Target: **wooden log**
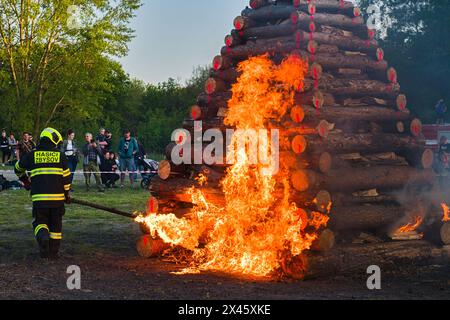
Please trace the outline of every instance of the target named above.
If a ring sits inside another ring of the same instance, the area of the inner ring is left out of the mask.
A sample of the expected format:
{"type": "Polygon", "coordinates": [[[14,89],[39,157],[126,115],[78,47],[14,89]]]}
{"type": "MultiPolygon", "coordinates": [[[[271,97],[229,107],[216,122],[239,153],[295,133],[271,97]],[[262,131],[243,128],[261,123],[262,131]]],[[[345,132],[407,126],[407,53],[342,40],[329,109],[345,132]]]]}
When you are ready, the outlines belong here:
{"type": "Polygon", "coordinates": [[[270,5],[270,1],[268,0],[250,0],[249,4],[250,8],[255,9],[257,9],[266,6],[270,5]]]}
{"type": "Polygon", "coordinates": [[[252,27],[257,26],[257,24],[254,20],[249,18],[250,17],[243,16],[239,16],[235,18],[233,24],[236,30],[243,30],[252,27]]]}
{"type": "Polygon", "coordinates": [[[223,55],[219,55],[214,57],[212,65],[214,70],[222,70],[230,68],[234,65],[232,60],[230,58],[222,56],[223,55]]]}
{"type": "Polygon", "coordinates": [[[232,33],[232,34],[226,36],[224,41],[226,46],[229,47],[234,47],[244,43],[241,37],[237,36],[236,35],[232,33]]]}
{"type": "MultiPolygon", "coordinates": [[[[329,34],[318,32],[313,33],[313,40],[319,44],[324,44],[338,46],[341,50],[356,51],[363,52],[373,54],[374,58],[378,47],[378,44],[376,40],[363,40],[357,37],[348,37],[331,34],[329,34]]],[[[305,39],[304,40],[309,38],[309,34],[301,30],[297,30],[294,35],[294,39],[305,39]]]]}
{"type": "Polygon", "coordinates": [[[358,107],[353,108],[349,107],[323,107],[319,109],[305,105],[303,107],[304,117],[302,121],[304,123],[311,124],[315,124],[322,120],[326,120],[332,123],[344,123],[348,120],[355,122],[356,121],[392,122],[394,120],[407,120],[410,118],[410,114],[405,112],[399,112],[391,108],[381,107],[376,106],[358,107]]]}
{"type": "MultiPolygon", "coordinates": [[[[274,55],[277,53],[289,53],[293,52],[300,53],[303,58],[308,58],[309,60],[310,55],[308,52],[299,50],[299,44],[295,42],[286,42],[274,41],[272,40],[263,42],[260,40],[258,41],[248,42],[247,44],[233,48],[226,47],[222,48],[222,55],[231,58],[244,60],[251,56],[261,55],[267,53],[274,55]]],[[[321,64],[325,71],[343,68],[351,68],[365,70],[380,70],[382,71],[387,69],[387,61],[377,61],[372,58],[367,56],[355,55],[353,56],[340,53],[319,53],[314,56],[314,62],[321,64]]]]}
{"type": "Polygon", "coordinates": [[[400,206],[387,205],[363,205],[359,206],[343,207],[334,206],[330,214],[331,219],[328,226],[334,231],[353,230],[358,230],[363,231],[379,229],[387,227],[400,220],[404,216],[404,212],[400,206]]]}
{"type": "Polygon", "coordinates": [[[375,196],[359,196],[351,195],[340,193],[335,193],[333,196],[333,207],[346,206],[358,206],[370,204],[373,205],[389,205],[387,204],[396,205],[400,205],[397,199],[394,195],[379,194],[375,196]]]}
{"type": "Polygon", "coordinates": [[[233,83],[237,81],[237,79],[240,75],[240,73],[234,68],[228,68],[230,69],[218,70],[211,70],[210,72],[210,76],[214,78],[217,78],[229,83],[233,83]]]}
{"type": "MultiPolygon", "coordinates": [[[[364,19],[361,17],[350,18],[350,17],[340,14],[315,13],[314,16],[314,23],[321,25],[326,25],[343,29],[348,30],[353,32],[359,36],[363,37],[367,37],[368,33],[367,28],[364,24],[364,19]]],[[[291,14],[291,22],[295,25],[304,21],[311,21],[311,16],[304,12],[300,11],[296,11],[291,14]]]]}
{"type": "MultiPolygon", "coordinates": [[[[318,89],[323,92],[327,92],[334,95],[332,96],[361,97],[369,95],[380,97],[396,97],[400,90],[400,86],[392,86],[376,80],[364,80],[342,79],[335,78],[333,79],[319,81],[318,89]]],[[[315,89],[316,87],[314,80],[306,79],[304,81],[304,90],[309,91],[315,89]]]]}
{"type": "Polygon", "coordinates": [[[450,222],[444,222],[440,230],[440,234],[442,242],[446,245],[450,245],[450,222]]]}
{"type": "Polygon", "coordinates": [[[434,160],[434,154],[433,150],[424,148],[416,150],[410,150],[400,151],[399,154],[404,157],[405,157],[406,161],[412,166],[416,168],[425,169],[429,169],[433,168],[434,160]]]}
{"type": "Polygon", "coordinates": [[[318,11],[330,13],[338,13],[352,17],[359,16],[360,14],[351,3],[347,2],[342,6],[336,1],[325,1],[323,0],[314,2],[313,6],[309,3],[305,1],[300,1],[296,0],[292,5],[279,4],[275,5],[266,5],[262,7],[259,7],[259,10],[252,10],[248,8],[243,10],[241,14],[255,20],[260,20],[262,21],[284,19],[290,17],[291,13],[300,10],[307,13],[318,11]]]}
{"type": "Polygon", "coordinates": [[[136,248],[140,256],[144,258],[148,258],[160,256],[165,250],[170,249],[170,245],[159,239],[154,239],[149,235],[142,235],[136,244],[136,248]]]}
{"type": "Polygon", "coordinates": [[[220,92],[224,92],[228,90],[229,89],[229,85],[224,81],[220,79],[214,78],[208,78],[205,84],[205,92],[210,95],[214,93],[220,92]]]}
{"type": "Polygon", "coordinates": [[[323,173],[327,173],[331,170],[333,162],[332,156],[327,152],[317,154],[299,155],[292,152],[280,151],[280,165],[292,170],[306,169],[310,169],[318,171],[323,173]]]}
{"type": "MultiPolygon", "coordinates": [[[[324,0],[317,0],[313,2],[313,3],[318,11],[322,11],[332,13],[339,13],[347,15],[351,17],[359,16],[360,14],[356,9],[353,3],[346,1],[324,0]]],[[[302,9],[308,12],[310,8],[307,6],[311,3],[307,0],[293,0],[293,6],[297,8],[302,9]]]]}
{"type": "Polygon", "coordinates": [[[361,168],[350,168],[346,169],[332,170],[326,175],[311,171],[297,171],[293,173],[291,179],[293,187],[300,192],[311,189],[315,190],[320,189],[341,192],[345,190],[353,192],[363,190],[377,189],[382,190],[391,190],[402,189],[407,186],[428,187],[432,186],[435,180],[435,173],[431,170],[419,170],[414,168],[403,166],[377,166],[379,167],[361,168]],[[351,177],[351,179],[344,178],[351,177]]]}
{"type": "Polygon", "coordinates": [[[265,6],[257,10],[252,10],[248,8],[242,11],[241,15],[247,18],[255,21],[266,22],[271,20],[275,20],[286,19],[290,17],[292,13],[296,11],[295,7],[291,5],[285,5],[281,4],[279,5],[275,5],[265,6]]]}
{"type": "Polygon", "coordinates": [[[187,174],[188,169],[186,165],[176,165],[171,162],[172,161],[166,160],[162,160],[164,161],[161,161],[159,166],[158,175],[162,180],[166,180],[170,177],[176,175],[180,175],[187,174]]]}
{"type": "Polygon", "coordinates": [[[303,92],[296,93],[295,98],[295,103],[302,106],[305,105],[313,105],[316,109],[320,109],[323,107],[334,107],[336,103],[335,97],[333,95],[326,92],[322,92],[319,90],[311,90],[303,92]]]}
{"type": "Polygon", "coordinates": [[[255,39],[267,39],[280,37],[291,36],[298,29],[296,25],[295,27],[289,20],[279,24],[250,28],[237,32],[232,32],[233,35],[242,39],[242,40],[255,39]]]}
{"type": "Polygon", "coordinates": [[[206,93],[202,93],[198,96],[197,100],[197,104],[202,107],[213,107],[217,110],[220,108],[227,108],[228,102],[231,98],[232,97],[232,93],[228,91],[229,92],[217,92],[211,95],[209,95],[206,93]]]}
{"type": "Polygon", "coordinates": [[[358,152],[367,154],[370,153],[397,152],[403,150],[418,150],[424,146],[424,142],[416,139],[410,136],[406,136],[390,134],[347,134],[331,133],[327,139],[319,139],[312,137],[306,137],[308,142],[308,150],[317,153],[327,151],[333,154],[342,154],[358,152]]]}
{"type": "Polygon", "coordinates": [[[311,249],[312,251],[321,252],[327,252],[333,249],[335,245],[336,241],[334,232],[333,231],[329,229],[325,229],[320,233],[318,238],[317,240],[313,242],[311,249]]]}

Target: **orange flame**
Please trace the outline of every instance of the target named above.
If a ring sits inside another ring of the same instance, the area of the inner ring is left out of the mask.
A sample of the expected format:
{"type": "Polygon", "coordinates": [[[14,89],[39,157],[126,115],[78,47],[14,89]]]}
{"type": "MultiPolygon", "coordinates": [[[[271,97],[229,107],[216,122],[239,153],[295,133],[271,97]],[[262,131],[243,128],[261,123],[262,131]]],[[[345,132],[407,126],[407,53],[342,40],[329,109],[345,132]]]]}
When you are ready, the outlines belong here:
{"type": "Polygon", "coordinates": [[[443,215],[443,220],[441,221],[445,222],[449,222],[450,220],[450,208],[444,203],[442,203],[441,206],[443,210],[444,216],[443,215]]]}
{"type": "Polygon", "coordinates": [[[404,233],[413,232],[417,230],[422,224],[423,223],[423,219],[421,216],[417,216],[415,217],[414,218],[414,222],[409,223],[404,226],[400,227],[396,232],[397,233],[404,233]]]}
{"type": "MultiPolygon", "coordinates": [[[[236,158],[235,164],[229,168],[225,177],[221,183],[226,202],[226,208],[219,208],[210,204],[199,190],[192,189],[191,194],[196,207],[187,218],[178,219],[173,215],[152,215],[138,218],[138,222],[146,222],[153,236],[158,236],[167,243],[193,251],[193,268],[186,269],[187,273],[202,270],[213,270],[257,276],[266,276],[281,267],[281,256],[287,252],[292,256],[297,256],[309,249],[318,237],[317,233],[319,229],[327,224],[329,217],[318,212],[308,213],[289,202],[290,184],[289,171],[285,168],[276,174],[270,175],[263,169],[274,164],[254,164],[249,161],[249,152],[244,145],[234,151],[236,158]],[[282,196],[276,198],[274,190],[282,186],[282,196]]],[[[239,64],[238,69],[242,74],[232,88],[233,95],[228,105],[229,109],[225,124],[242,129],[263,129],[268,127],[269,120],[280,120],[294,103],[295,92],[303,87],[303,80],[308,70],[308,64],[298,56],[293,55],[284,60],[280,65],[276,65],[265,55],[251,58],[239,64]]],[[[232,140],[232,145],[238,145],[236,134],[232,140]]]]}

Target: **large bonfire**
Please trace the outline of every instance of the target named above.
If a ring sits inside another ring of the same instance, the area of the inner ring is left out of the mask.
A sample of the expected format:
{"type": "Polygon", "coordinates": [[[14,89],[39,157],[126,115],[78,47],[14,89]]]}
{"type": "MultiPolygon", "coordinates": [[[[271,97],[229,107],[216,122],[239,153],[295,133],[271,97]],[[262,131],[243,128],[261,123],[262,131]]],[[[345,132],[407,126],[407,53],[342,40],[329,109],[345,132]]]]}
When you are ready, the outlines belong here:
{"type": "Polygon", "coordinates": [[[302,90],[304,77],[308,71],[308,63],[296,55],[289,55],[279,66],[271,61],[266,55],[251,58],[239,64],[238,69],[241,75],[238,80],[232,87],[232,98],[228,104],[229,111],[224,124],[237,128],[229,148],[228,157],[233,157],[233,165],[229,167],[221,185],[226,201],[225,207],[217,207],[208,202],[200,190],[191,189],[192,201],[196,206],[187,217],[178,218],[173,214],[160,215],[156,214],[138,218],[138,222],[144,222],[149,228],[153,237],[159,237],[165,242],[175,247],[182,247],[192,252],[192,265],[186,272],[212,270],[258,276],[267,276],[280,268],[285,256],[293,257],[301,255],[310,248],[318,236],[318,230],[327,224],[328,216],[315,212],[308,212],[289,202],[290,186],[289,182],[290,176],[289,171],[283,167],[284,160],[273,157],[275,146],[267,139],[262,139],[246,134],[247,143],[242,144],[242,132],[259,132],[270,127],[271,121],[280,121],[294,103],[295,93],[302,90]],[[258,162],[253,162],[254,156],[250,147],[251,139],[259,139],[258,162]]]}

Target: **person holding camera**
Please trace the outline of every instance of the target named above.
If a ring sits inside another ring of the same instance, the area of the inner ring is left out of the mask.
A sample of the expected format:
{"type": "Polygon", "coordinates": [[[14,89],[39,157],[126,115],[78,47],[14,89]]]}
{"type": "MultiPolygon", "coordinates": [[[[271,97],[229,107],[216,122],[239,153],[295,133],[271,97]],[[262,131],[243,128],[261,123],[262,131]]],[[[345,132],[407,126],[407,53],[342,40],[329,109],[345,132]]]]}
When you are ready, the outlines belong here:
{"type": "Polygon", "coordinates": [[[99,192],[105,192],[104,188],[101,182],[101,179],[99,167],[101,163],[102,151],[100,147],[93,139],[93,135],[90,133],[85,133],[85,139],[86,143],[83,148],[82,152],[84,156],[83,165],[83,169],[85,178],[86,188],[88,192],[90,189],[90,179],[92,173],[96,181],[96,185],[99,192]]]}

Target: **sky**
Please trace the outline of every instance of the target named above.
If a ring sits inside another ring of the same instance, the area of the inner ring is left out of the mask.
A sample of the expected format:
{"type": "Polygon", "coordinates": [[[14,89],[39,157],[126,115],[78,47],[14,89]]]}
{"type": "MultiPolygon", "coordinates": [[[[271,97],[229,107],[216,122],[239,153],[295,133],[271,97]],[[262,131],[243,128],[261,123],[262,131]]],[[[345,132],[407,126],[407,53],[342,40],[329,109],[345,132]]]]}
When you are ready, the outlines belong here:
{"type": "Polygon", "coordinates": [[[154,84],[165,81],[170,77],[183,82],[191,76],[194,67],[210,64],[215,55],[219,54],[221,48],[224,44],[224,38],[233,29],[233,21],[248,4],[248,0],[143,0],[144,5],[139,9],[131,24],[136,36],[129,45],[130,51],[128,56],[119,60],[124,66],[125,71],[135,78],[154,84]]]}

